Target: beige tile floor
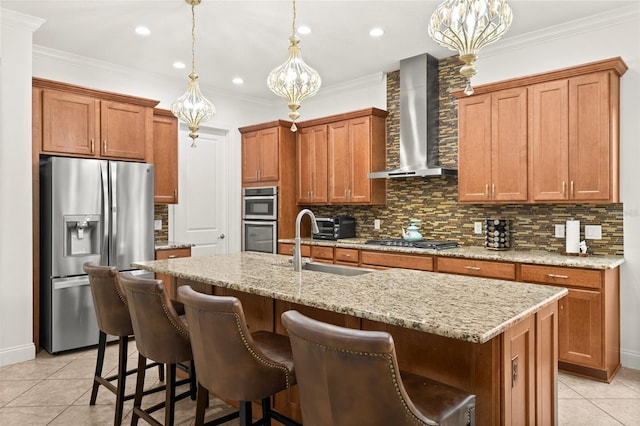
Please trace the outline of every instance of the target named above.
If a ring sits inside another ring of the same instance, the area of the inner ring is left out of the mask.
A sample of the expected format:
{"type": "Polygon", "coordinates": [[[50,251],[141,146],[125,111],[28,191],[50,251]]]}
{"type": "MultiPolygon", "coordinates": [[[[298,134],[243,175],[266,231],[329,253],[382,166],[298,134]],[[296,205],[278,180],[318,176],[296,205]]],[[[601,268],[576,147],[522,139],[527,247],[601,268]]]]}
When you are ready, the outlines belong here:
{"type": "MultiPolygon", "coordinates": [[[[109,425],[113,424],[114,395],[102,388],[99,390],[97,405],[89,406],[92,381],[95,366],[96,348],[52,356],[42,350],[34,360],[0,368],[0,426],[21,425],[109,425]]],[[[618,425],[635,426],[640,425],[640,370],[622,368],[612,383],[608,384],[596,382],[560,373],[558,387],[559,426],[599,426],[618,425]]],[[[195,402],[187,398],[177,403],[175,425],[194,425],[195,402]]],[[[117,344],[109,344],[103,370],[115,374],[117,363],[117,344]]],[[[212,418],[231,411],[229,406],[213,398],[207,416],[212,418]]],[[[136,366],[137,352],[133,340],[130,344],[129,367],[136,366]]],[[[126,401],[123,424],[129,425],[131,417],[132,401],[126,401]]],[[[147,371],[147,384],[157,383],[157,368],[147,371]]],[[[149,404],[162,400],[164,393],[144,398],[149,404]]],[[[127,382],[128,392],[134,389],[135,376],[130,376],[127,382]]],[[[163,422],[163,411],[161,410],[154,416],[163,422]]],[[[237,420],[228,424],[237,424],[237,420]]]]}

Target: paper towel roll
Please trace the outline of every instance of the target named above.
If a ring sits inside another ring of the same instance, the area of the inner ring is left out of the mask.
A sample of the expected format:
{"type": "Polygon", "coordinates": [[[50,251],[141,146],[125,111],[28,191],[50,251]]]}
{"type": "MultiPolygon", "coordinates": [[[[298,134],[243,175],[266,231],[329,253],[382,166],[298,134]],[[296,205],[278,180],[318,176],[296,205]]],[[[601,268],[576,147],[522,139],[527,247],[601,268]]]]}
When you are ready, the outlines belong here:
{"type": "Polygon", "coordinates": [[[566,253],[579,253],[580,237],[580,221],[576,220],[567,220],[565,229],[566,241],[566,253]]]}

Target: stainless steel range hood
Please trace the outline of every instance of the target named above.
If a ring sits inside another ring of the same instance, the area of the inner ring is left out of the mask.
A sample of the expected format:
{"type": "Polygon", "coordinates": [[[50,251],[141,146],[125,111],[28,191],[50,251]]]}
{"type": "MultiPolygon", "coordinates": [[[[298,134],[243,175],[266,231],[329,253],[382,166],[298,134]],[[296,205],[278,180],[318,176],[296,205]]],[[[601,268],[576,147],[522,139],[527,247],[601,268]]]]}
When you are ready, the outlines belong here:
{"type": "Polygon", "coordinates": [[[395,169],[374,172],[367,174],[370,179],[385,178],[416,177],[450,175],[457,175],[457,169],[444,167],[439,164],[439,152],[438,148],[439,140],[438,130],[439,98],[438,69],[438,60],[427,54],[422,54],[414,57],[405,59],[400,61],[400,151],[399,158],[400,166],[395,169]]]}

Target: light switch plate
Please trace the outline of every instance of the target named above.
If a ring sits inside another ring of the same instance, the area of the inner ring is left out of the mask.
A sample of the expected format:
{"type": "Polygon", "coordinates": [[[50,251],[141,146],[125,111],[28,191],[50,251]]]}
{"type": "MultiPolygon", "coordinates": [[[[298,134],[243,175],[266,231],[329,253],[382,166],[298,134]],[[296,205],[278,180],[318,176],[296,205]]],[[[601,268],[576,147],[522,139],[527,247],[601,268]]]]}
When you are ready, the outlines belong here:
{"type": "Polygon", "coordinates": [[[381,224],[380,219],[374,219],[374,229],[376,230],[380,230],[381,224]]]}
{"type": "Polygon", "coordinates": [[[161,230],[162,228],[162,220],[154,220],[154,230],[161,230]]]}
{"type": "Polygon", "coordinates": [[[482,222],[474,222],[474,234],[482,234],[482,222]]]}
{"type": "Polygon", "coordinates": [[[555,225],[555,237],[558,238],[563,238],[565,235],[565,225],[559,224],[561,225],[555,225]]]}
{"type": "Polygon", "coordinates": [[[599,240],[602,239],[602,226],[600,225],[585,225],[585,239],[599,240]]]}

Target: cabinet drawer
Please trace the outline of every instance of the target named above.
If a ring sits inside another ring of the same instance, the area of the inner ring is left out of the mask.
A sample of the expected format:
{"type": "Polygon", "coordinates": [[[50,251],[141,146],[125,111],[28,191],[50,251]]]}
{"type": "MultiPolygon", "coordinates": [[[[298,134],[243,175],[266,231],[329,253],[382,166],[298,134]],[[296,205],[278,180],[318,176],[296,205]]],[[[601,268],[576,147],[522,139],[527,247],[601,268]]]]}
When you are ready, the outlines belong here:
{"type": "Polygon", "coordinates": [[[319,259],[333,261],[334,257],[334,250],[332,247],[318,246],[311,246],[311,257],[314,259],[319,259]]]}
{"type": "Polygon", "coordinates": [[[354,263],[357,264],[359,256],[359,250],[355,249],[335,248],[335,261],[338,262],[354,263]]]}
{"type": "Polygon", "coordinates": [[[374,267],[379,266],[394,268],[402,268],[429,271],[433,271],[433,258],[429,256],[421,256],[368,251],[361,251],[361,262],[362,266],[370,266],[374,267]]]}
{"type": "Polygon", "coordinates": [[[174,258],[191,257],[191,248],[175,248],[177,249],[156,250],[156,260],[162,260],[174,258]]]}
{"type": "Polygon", "coordinates": [[[483,261],[468,259],[449,258],[439,257],[437,265],[438,272],[468,275],[491,278],[511,280],[515,280],[515,264],[510,263],[483,261]]]}
{"type": "Polygon", "coordinates": [[[559,286],[573,286],[601,289],[601,282],[602,276],[600,270],[593,270],[573,268],[555,267],[532,265],[521,265],[521,281],[558,285],[559,286]]]}
{"type": "MultiPolygon", "coordinates": [[[[279,243],[278,246],[278,253],[280,254],[287,255],[291,255],[293,254],[293,250],[295,246],[294,244],[286,243],[279,243]]],[[[301,256],[304,257],[311,257],[311,253],[310,246],[308,245],[301,245],[301,256]]]]}

